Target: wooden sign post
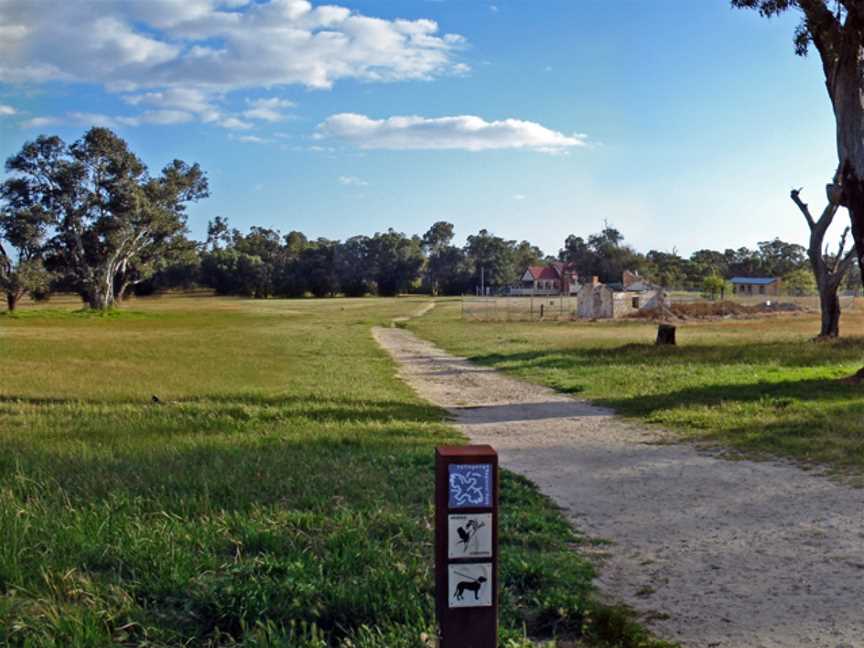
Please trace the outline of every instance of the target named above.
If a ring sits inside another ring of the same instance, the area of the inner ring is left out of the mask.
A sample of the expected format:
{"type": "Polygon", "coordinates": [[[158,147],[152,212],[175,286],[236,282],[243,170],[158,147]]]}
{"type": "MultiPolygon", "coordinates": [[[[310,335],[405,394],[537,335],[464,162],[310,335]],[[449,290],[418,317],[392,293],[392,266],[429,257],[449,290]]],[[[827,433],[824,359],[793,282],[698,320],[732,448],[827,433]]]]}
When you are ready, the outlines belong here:
{"type": "Polygon", "coordinates": [[[439,648],[495,648],[497,644],[498,578],[498,457],[494,449],[487,445],[440,447],[436,449],[436,509],[435,548],[436,570],[436,605],[440,634],[439,648]]]}

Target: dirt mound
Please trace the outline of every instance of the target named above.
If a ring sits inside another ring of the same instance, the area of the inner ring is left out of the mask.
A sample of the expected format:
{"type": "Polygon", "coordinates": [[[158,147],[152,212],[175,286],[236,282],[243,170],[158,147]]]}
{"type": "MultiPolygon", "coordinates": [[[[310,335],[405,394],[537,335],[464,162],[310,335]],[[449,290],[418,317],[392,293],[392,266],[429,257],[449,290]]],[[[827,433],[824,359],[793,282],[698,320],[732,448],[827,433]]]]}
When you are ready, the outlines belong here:
{"type": "Polygon", "coordinates": [[[683,320],[690,319],[711,319],[730,318],[747,319],[765,315],[780,313],[800,312],[805,310],[801,305],[791,303],[768,302],[752,305],[747,305],[729,301],[707,302],[673,303],[666,304],[667,317],[661,318],[657,309],[643,309],[631,316],[635,318],[650,319],[668,319],[670,312],[672,317],[683,320]]]}

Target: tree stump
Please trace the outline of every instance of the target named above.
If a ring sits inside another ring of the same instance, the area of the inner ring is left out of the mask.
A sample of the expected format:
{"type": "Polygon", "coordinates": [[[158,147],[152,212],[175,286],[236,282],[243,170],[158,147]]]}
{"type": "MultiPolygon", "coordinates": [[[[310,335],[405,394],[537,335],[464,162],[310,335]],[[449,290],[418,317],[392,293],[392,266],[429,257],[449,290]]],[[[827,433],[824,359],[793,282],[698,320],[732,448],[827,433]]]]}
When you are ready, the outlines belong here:
{"type": "Polygon", "coordinates": [[[676,326],[668,324],[659,324],[656,341],[656,345],[676,345],[676,326]]]}

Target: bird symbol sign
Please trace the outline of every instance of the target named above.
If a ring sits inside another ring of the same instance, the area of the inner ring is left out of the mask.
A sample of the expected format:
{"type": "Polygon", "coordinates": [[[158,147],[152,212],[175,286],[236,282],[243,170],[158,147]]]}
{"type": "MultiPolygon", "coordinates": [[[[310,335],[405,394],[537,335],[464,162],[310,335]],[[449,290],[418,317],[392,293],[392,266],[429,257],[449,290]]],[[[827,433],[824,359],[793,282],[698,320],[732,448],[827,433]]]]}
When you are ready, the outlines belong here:
{"type": "Polygon", "coordinates": [[[491,575],[492,571],[490,563],[476,563],[472,564],[452,564],[448,566],[449,598],[449,608],[468,607],[483,607],[492,605],[491,594],[492,590],[491,575]]]}
{"type": "Polygon", "coordinates": [[[482,514],[448,514],[448,558],[488,558],[492,556],[492,513],[482,514]]]}

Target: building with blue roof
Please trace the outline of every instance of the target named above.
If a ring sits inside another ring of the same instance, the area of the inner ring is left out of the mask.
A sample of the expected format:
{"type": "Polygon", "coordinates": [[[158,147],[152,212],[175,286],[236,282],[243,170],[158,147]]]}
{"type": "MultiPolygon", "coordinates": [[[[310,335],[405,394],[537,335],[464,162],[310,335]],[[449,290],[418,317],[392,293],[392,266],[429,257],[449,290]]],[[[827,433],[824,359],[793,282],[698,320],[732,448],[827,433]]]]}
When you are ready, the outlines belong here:
{"type": "Polygon", "coordinates": [[[737,295],[763,295],[780,296],[782,280],[778,277],[746,277],[739,276],[732,277],[730,281],[733,286],[733,292],[737,295]]]}

